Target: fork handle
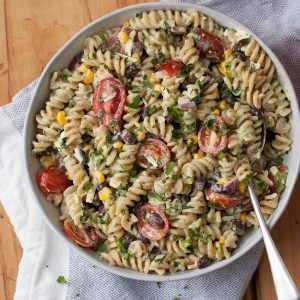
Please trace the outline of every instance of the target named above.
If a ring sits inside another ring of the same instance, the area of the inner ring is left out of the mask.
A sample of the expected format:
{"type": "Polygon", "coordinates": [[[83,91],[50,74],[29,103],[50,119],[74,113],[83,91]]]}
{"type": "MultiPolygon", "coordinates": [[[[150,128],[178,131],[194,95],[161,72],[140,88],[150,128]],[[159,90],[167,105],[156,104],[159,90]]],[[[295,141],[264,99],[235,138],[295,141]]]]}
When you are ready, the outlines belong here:
{"type": "Polygon", "coordinates": [[[284,263],[274,243],[267,226],[262,214],[259,203],[258,201],[251,183],[249,183],[248,190],[256,216],[260,226],[266,249],[272,274],[274,284],[278,300],[299,300],[300,296],[299,292],[284,263]]]}

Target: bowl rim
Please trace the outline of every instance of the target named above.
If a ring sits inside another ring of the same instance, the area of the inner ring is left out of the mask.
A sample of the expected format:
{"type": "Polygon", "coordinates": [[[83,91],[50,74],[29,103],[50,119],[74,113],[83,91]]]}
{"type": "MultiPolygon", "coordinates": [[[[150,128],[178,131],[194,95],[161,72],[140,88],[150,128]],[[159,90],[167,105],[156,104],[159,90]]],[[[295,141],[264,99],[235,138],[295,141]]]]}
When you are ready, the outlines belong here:
{"type": "MultiPolygon", "coordinates": [[[[146,274],[135,271],[126,273],[126,268],[113,267],[89,254],[86,250],[78,246],[69,239],[57,228],[48,215],[42,204],[43,199],[40,199],[37,194],[37,184],[31,180],[30,161],[32,154],[28,146],[29,132],[33,129],[29,127],[30,121],[33,117],[33,108],[38,91],[45,77],[52,65],[64,50],[87,31],[92,28],[99,26],[112,17],[137,10],[141,11],[146,11],[164,9],[186,11],[190,9],[194,9],[214,19],[223,19],[225,23],[232,23],[235,27],[247,31],[262,46],[269,56],[272,56],[272,60],[276,68],[281,67],[281,76],[285,78],[288,86],[288,97],[290,101],[297,101],[296,94],[290,79],[285,69],[277,57],[269,47],[254,33],[241,23],[219,12],[207,7],[190,3],[160,2],[149,2],[151,3],[137,4],[119,9],[107,14],[93,21],[84,27],[70,38],[56,53],[49,61],[40,76],[35,88],[27,111],[24,125],[23,144],[23,157],[27,181],[29,186],[34,200],[42,213],[43,217],[53,232],[62,239],[64,243],[92,263],[113,274],[132,279],[147,281],[171,281],[187,279],[206,274],[219,269],[232,263],[243,256],[257,244],[262,238],[261,232],[258,229],[253,235],[252,240],[239,251],[229,258],[217,262],[204,269],[189,271],[178,272],[176,276],[169,274],[161,276],[154,274],[146,274]]],[[[285,192],[285,200],[280,210],[277,209],[268,221],[269,226],[273,227],[285,210],[289,202],[299,174],[300,152],[295,163],[297,167],[296,176],[292,180],[285,192]]],[[[293,112],[293,124],[300,122],[299,106],[293,112]]]]}

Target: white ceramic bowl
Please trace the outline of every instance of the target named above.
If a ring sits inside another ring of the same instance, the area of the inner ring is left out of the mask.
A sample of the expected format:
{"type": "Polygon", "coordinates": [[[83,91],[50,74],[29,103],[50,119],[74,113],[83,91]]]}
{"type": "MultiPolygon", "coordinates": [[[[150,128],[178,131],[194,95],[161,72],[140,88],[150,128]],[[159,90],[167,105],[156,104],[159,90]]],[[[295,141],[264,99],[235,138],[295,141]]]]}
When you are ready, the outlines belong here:
{"type": "Polygon", "coordinates": [[[278,220],[287,206],[298,175],[300,152],[300,140],[296,128],[296,124],[300,124],[299,110],[295,93],[289,77],[280,62],[271,50],[254,34],[238,22],[222,14],[208,8],[192,4],[168,3],[149,3],[147,4],[135,5],[118,10],[96,20],[88,25],[79,32],[64,45],[49,62],[40,77],[34,92],[25,123],[24,136],[24,159],[26,171],[26,176],[33,195],[34,200],[40,208],[45,219],[54,232],[60,237],[60,241],[70,246],[94,264],[112,273],[129,278],[141,280],[154,281],[165,281],[185,279],[204,274],[216,270],[229,264],[243,255],[250,249],[255,246],[261,238],[260,231],[252,229],[240,240],[238,247],[233,253],[231,258],[217,262],[204,269],[180,272],[173,274],[161,276],[152,274],[143,274],[133,270],[111,266],[106,263],[97,259],[95,252],[81,248],[71,241],[64,233],[62,223],[58,220],[59,216],[59,210],[50,203],[46,201],[44,196],[38,188],[36,181],[36,174],[40,167],[38,162],[35,157],[31,152],[32,148],[31,141],[35,138],[36,130],[35,116],[44,106],[48,98],[49,91],[48,87],[52,73],[67,66],[72,57],[82,51],[83,39],[100,31],[118,26],[141,11],[149,11],[159,9],[167,9],[185,11],[189,9],[193,9],[198,10],[214,19],[219,23],[227,27],[240,28],[250,33],[260,44],[272,60],[276,67],[279,75],[280,80],[286,88],[291,102],[292,113],[290,119],[293,125],[292,128],[293,148],[284,160],[289,169],[289,173],[287,181],[287,187],[282,195],[278,206],[274,213],[270,219],[269,223],[272,227],[278,220]]]}

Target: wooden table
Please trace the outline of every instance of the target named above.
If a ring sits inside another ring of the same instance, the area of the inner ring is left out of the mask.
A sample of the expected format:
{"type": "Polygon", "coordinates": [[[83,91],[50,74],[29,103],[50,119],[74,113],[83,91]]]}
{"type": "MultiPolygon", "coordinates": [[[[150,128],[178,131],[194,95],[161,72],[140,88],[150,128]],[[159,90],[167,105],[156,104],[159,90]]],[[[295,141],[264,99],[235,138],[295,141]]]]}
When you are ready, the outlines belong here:
{"type": "MultiPolygon", "coordinates": [[[[55,0],[50,1],[30,0],[0,0],[0,106],[9,103],[15,93],[39,76],[43,68],[55,53],[71,36],[88,23],[100,16],[125,6],[150,1],[134,0],[55,0]]],[[[300,193],[300,179],[287,210],[274,229],[273,236],[281,254],[292,276],[300,287],[300,202],[297,197],[300,193]]],[[[22,250],[7,216],[0,203],[0,299],[11,300],[14,294],[18,267],[22,254],[22,250]]],[[[269,267],[265,254],[246,292],[244,299],[276,299],[269,267]]]]}

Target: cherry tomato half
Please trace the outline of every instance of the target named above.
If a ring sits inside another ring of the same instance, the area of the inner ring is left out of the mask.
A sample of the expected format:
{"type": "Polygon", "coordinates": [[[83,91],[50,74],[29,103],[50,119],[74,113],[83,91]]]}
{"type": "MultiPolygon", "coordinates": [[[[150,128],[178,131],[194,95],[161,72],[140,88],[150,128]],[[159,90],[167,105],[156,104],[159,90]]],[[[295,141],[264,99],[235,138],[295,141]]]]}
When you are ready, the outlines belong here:
{"type": "Polygon", "coordinates": [[[48,194],[58,194],[64,192],[65,189],[69,187],[72,183],[67,177],[64,171],[60,169],[56,168],[48,168],[44,169],[41,169],[37,174],[37,180],[39,188],[43,193],[48,194]]]}
{"type": "Polygon", "coordinates": [[[275,167],[277,167],[278,171],[279,174],[275,175],[270,172],[269,177],[272,181],[273,182],[273,186],[270,187],[270,191],[274,193],[275,192],[281,193],[283,190],[285,186],[285,182],[287,177],[288,172],[288,168],[287,167],[282,165],[279,165],[275,167]]]}
{"type": "Polygon", "coordinates": [[[93,230],[85,230],[81,228],[78,226],[74,225],[73,221],[69,220],[65,220],[64,223],[64,229],[66,233],[70,238],[71,239],[79,245],[85,248],[92,248],[96,246],[98,244],[99,238],[93,230]]]}
{"type": "Polygon", "coordinates": [[[162,168],[170,161],[171,157],[171,155],[167,145],[162,141],[158,139],[150,138],[148,138],[142,147],[139,151],[137,157],[137,161],[140,166],[144,168],[156,169],[157,168],[162,168]]]}
{"type": "Polygon", "coordinates": [[[102,119],[102,123],[105,125],[109,125],[114,119],[119,123],[121,120],[124,109],[126,102],[126,95],[124,86],[117,80],[113,78],[103,78],[97,85],[94,92],[93,97],[92,106],[93,104],[93,110],[94,114],[98,116],[100,115],[102,119]],[[113,97],[106,101],[104,100],[111,96],[113,97]]]}
{"type": "Polygon", "coordinates": [[[216,205],[216,209],[221,210],[225,210],[234,207],[238,206],[241,202],[242,200],[242,196],[232,196],[215,192],[210,189],[212,188],[208,188],[205,192],[206,198],[209,202],[216,205]]]}
{"type": "Polygon", "coordinates": [[[143,206],[139,209],[138,216],[138,222],[137,224],[139,232],[145,237],[152,241],[156,241],[160,239],[166,235],[169,229],[169,223],[164,213],[160,208],[153,205],[148,204],[143,206]]]}
{"type": "Polygon", "coordinates": [[[218,62],[224,59],[224,54],[225,48],[220,39],[217,37],[200,28],[196,28],[191,31],[197,35],[194,38],[196,46],[199,50],[201,56],[205,57],[213,61],[214,62],[218,62]]]}
{"type": "Polygon", "coordinates": [[[221,117],[217,116],[209,116],[206,120],[203,127],[200,129],[198,137],[198,143],[201,150],[208,153],[215,155],[226,147],[228,142],[227,131],[226,125],[221,117]]]}
{"type": "Polygon", "coordinates": [[[172,60],[168,60],[167,62],[159,65],[162,69],[163,72],[167,75],[171,77],[175,76],[181,73],[182,65],[183,65],[180,61],[172,60]]]}

